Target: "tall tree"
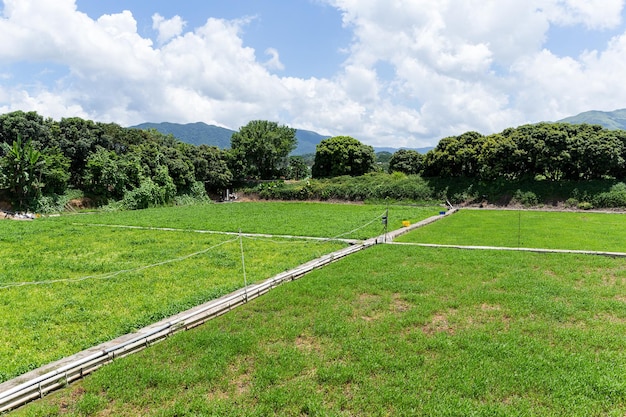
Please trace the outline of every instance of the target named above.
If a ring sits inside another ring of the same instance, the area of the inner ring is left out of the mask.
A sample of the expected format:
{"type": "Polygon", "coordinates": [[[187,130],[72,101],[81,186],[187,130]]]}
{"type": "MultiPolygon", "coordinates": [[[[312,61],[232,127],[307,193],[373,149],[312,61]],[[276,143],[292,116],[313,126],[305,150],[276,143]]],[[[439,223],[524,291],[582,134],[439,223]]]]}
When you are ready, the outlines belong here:
{"type": "Polygon", "coordinates": [[[243,176],[260,179],[274,179],[284,175],[288,162],[288,155],[295,149],[297,141],[295,134],[297,130],[286,126],[279,126],[276,122],[256,120],[250,122],[232,135],[231,140],[232,154],[239,158],[243,165],[243,176]]]}
{"type": "Polygon", "coordinates": [[[419,174],[423,167],[423,155],[414,150],[400,149],[393,154],[390,159],[388,171],[389,173],[396,172],[401,172],[408,175],[419,174]]]}
{"type": "Polygon", "coordinates": [[[338,136],[323,140],[317,145],[314,164],[312,168],[312,177],[317,178],[333,177],[344,175],[359,176],[375,170],[375,164],[376,158],[373,147],[366,145],[351,137],[347,136],[338,136]]]}
{"type": "Polygon", "coordinates": [[[227,165],[227,156],[226,152],[214,146],[210,146],[202,144],[194,148],[191,157],[195,170],[196,181],[200,181],[204,183],[206,190],[214,192],[228,188],[233,178],[232,174],[227,165]]]}
{"type": "Polygon", "coordinates": [[[287,179],[301,180],[309,176],[309,169],[306,163],[304,158],[301,156],[291,156],[289,159],[289,164],[288,168],[287,179]]]}

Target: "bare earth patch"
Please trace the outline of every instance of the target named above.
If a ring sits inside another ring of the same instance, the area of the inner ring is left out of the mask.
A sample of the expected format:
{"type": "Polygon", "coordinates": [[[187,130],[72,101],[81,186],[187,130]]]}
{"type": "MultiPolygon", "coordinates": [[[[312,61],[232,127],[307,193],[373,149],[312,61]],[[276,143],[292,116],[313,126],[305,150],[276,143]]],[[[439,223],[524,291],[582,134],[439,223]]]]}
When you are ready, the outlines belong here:
{"type": "Polygon", "coordinates": [[[296,338],[295,343],[296,347],[300,350],[307,352],[318,352],[318,353],[322,351],[321,345],[319,344],[318,340],[313,337],[306,335],[301,335],[296,338]]]}
{"type": "Polygon", "coordinates": [[[454,335],[456,333],[456,329],[450,325],[448,320],[449,316],[456,314],[456,310],[452,309],[445,313],[441,312],[434,315],[429,323],[425,324],[422,328],[423,333],[427,335],[431,336],[438,333],[446,333],[450,335],[454,335]]]}
{"type": "Polygon", "coordinates": [[[355,302],[354,305],[353,318],[359,318],[367,322],[374,321],[382,316],[382,311],[378,310],[377,307],[380,303],[382,297],[378,295],[365,293],[360,295],[355,302]]]}
{"type": "Polygon", "coordinates": [[[401,298],[401,294],[395,293],[397,294],[393,294],[393,297],[391,305],[391,311],[396,312],[400,313],[408,311],[410,309],[411,305],[407,302],[401,298]]]}

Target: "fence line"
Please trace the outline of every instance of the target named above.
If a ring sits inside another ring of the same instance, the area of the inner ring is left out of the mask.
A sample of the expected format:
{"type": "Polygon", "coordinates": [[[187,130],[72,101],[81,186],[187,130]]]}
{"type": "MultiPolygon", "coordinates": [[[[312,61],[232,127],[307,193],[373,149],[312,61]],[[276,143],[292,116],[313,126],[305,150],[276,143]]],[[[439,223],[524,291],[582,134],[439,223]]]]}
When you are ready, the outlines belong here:
{"type": "Polygon", "coordinates": [[[129,269],[122,270],[100,275],[93,275],[75,278],[69,278],[52,280],[38,281],[14,282],[10,282],[0,286],[0,290],[4,289],[34,285],[49,285],[59,283],[74,283],[89,280],[106,280],[111,279],[126,273],[137,272],[171,263],[185,260],[206,253],[223,245],[239,240],[241,238],[237,238],[228,240],[196,252],[175,258],[162,261],[152,264],[129,269]]]}
{"type": "Polygon", "coordinates": [[[186,232],[205,234],[214,234],[236,236],[241,236],[249,238],[275,238],[301,240],[305,240],[320,241],[324,242],[329,241],[338,241],[353,244],[360,242],[358,239],[345,239],[340,237],[358,230],[372,223],[373,221],[366,225],[332,238],[320,237],[285,235],[280,235],[256,233],[244,233],[221,231],[204,230],[171,228],[163,227],[137,226],[100,224],[93,224],[71,223],[74,225],[88,227],[103,227],[127,229],[163,231],[186,232]]]}
{"type": "Polygon", "coordinates": [[[538,248],[512,247],[479,246],[448,244],[433,244],[423,243],[401,242],[387,242],[394,245],[418,246],[420,247],[443,248],[447,248],[469,250],[480,250],[503,251],[532,252],[530,253],[549,253],[572,254],[592,255],[619,258],[626,257],[626,253],[622,252],[597,251],[585,250],[554,249],[538,248]]]}

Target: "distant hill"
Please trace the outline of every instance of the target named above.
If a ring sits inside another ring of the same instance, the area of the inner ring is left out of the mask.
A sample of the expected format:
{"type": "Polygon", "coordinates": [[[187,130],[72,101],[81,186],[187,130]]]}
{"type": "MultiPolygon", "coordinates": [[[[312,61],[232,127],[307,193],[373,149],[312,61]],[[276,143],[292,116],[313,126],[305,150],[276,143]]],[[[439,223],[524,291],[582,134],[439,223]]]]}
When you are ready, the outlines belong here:
{"type": "Polygon", "coordinates": [[[626,130],[626,108],[608,112],[594,110],[581,113],[575,116],[570,117],[557,121],[559,122],[575,124],[597,124],[611,130],[626,130]]]}
{"type": "MultiPolygon", "coordinates": [[[[381,152],[386,152],[395,153],[400,148],[382,147],[374,147],[374,149],[376,153],[381,152]]],[[[401,149],[407,149],[414,150],[420,153],[421,154],[425,154],[429,151],[435,148],[433,147],[413,148],[404,148],[404,147],[401,149]]]]}
{"type": "MultiPolygon", "coordinates": [[[[223,149],[230,148],[232,134],[236,131],[225,128],[200,122],[185,124],[163,122],[161,123],[144,123],[130,127],[140,129],[154,129],[164,134],[171,134],[176,138],[183,142],[192,144],[197,146],[203,144],[211,146],[216,146],[223,149]]],[[[322,135],[312,131],[296,129],[297,146],[292,154],[297,155],[314,154],[316,151],[316,147],[321,141],[331,137],[322,135]]],[[[374,147],[376,152],[386,151],[393,153],[398,150],[397,148],[381,147],[374,147]]],[[[417,148],[416,150],[421,153],[425,153],[433,147],[428,148],[417,148]]]]}
{"type": "Polygon", "coordinates": [[[165,122],[161,123],[144,123],[131,127],[139,129],[154,129],[164,134],[171,134],[180,141],[198,146],[204,144],[221,148],[230,148],[230,139],[234,131],[229,129],[207,124],[202,122],[183,124],[165,122]]]}
{"type": "Polygon", "coordinates": [[[296,137],[298,140],[297,146],[293,153],[295,155],[314,154],[316,151],[316,147],[322,140],[332,137],[330,136],[324,136],[312,131],[296,129],[296,137]]]}

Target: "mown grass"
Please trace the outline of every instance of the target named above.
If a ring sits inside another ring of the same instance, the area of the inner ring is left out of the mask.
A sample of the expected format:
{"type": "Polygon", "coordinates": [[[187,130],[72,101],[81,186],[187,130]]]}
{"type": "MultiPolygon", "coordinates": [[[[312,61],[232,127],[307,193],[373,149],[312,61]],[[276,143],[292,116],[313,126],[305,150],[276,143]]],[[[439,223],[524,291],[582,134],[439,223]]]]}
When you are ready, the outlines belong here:
{"type": "MultiPolygon", "coordinates": [[[[197,230],[234,231],[240,230],[245,233],[264,233],[321,237],[334,237],[340,235],[345,238],[363,239],[382,234],[383,227],[379,217],[387,211],[387,206],[383,204],[343,204],[300,202],[241,202],[237,203],[211,204],[108,213],[89,214],[63,217],[63,221],[70,223],[93,224],[119,224],[152,227],[166,227],[197,230]],[[368,227],[360,229],[364,225],[371,222],[368,227]],[[347,234],[354,229],[359,229],[347,234]]],[[[389,205],[389,229],[401,228],[403,220],[416,221],[438,214],[439,207],[420,207],[405,205],[389,205]]]]}
{"type": "Polygon", "coordinates": [[[617,213],[521,211],[507,210],[502,211],[490,210],[462,210],[426,228],[418,229],[400,237],[396,241],[443,244],[515,247],[542,248],[626,252],[626,215],[617,213]]]}
{"type": "Polygon", "coordinates": [[[348,416],[623,416],[626,412],[626,352],[623,339],[626,329],[626,268],[620,259],[576,255],[473,251],[380,245],[318,270],[193,331],[180,334],[137,355],[116,361],[79,383],[13,413],[17,416],[210,416],[325,415],[348,416]]]}
{"type": "MultiPolygon", "coordinates": [[[[92,346],[237,289],[244,285],[239,242],[228,236],[170,231],[125,229],[88,226],[94,223],[237,231],[323,236],[343,233],[371,220],[382,208],[351,205],[280,204],[266,203],[259,205],[246,203],[158,209],[131,212],[84,215],[42,219],[32,222],[0,221],[0,329],[0,382],[52,361],[92,346]],[[194,254],[198,255],[165,264],[160,263],[194,254]],[[39,281],[42,285],[27,285],[39,281]]],[[[346,245],[335,242],[310,242],[273,239],[244,239],[247,281],[254,283],[346,245]]],[[[379,218],[370,227],[351,235],[368,237],[379,233],[382,227],[379,218]]],[[[435,209],[403,208],[403,213],[418,218],[432,214],[435,209]]]]}
{"type": "MultiPolygon", "coordinates": [[[[53,360],[74,353],[229,292],[244,285],[239,242],[229,237],[158,231],[102,229],[96,231],[77,228],[63,231],[55,229],[48,235],[37,233],[37,241],[24,241],[22,245],[14,245],[2,254],[8,258],[1,268],[0,287],[19,282],[39,282],[43,284],[0,288],[0,326],[2,330],[0,349],[0,378],[7,379],[53,360]],[[212,247],[216,248],[187,259],[143,269],[139,268],[195,253],[212,247]],[[75,280],[88,277],[85,281],[49,283],[44,282],[67,279],[75,280]],[[115,276],[116,271],[127,271],[115,276]]],[[[245,239],[243,243],[246,260],[247,283],[256,282],[343,246],[339,243],[277,242],[245,239]]]]}

